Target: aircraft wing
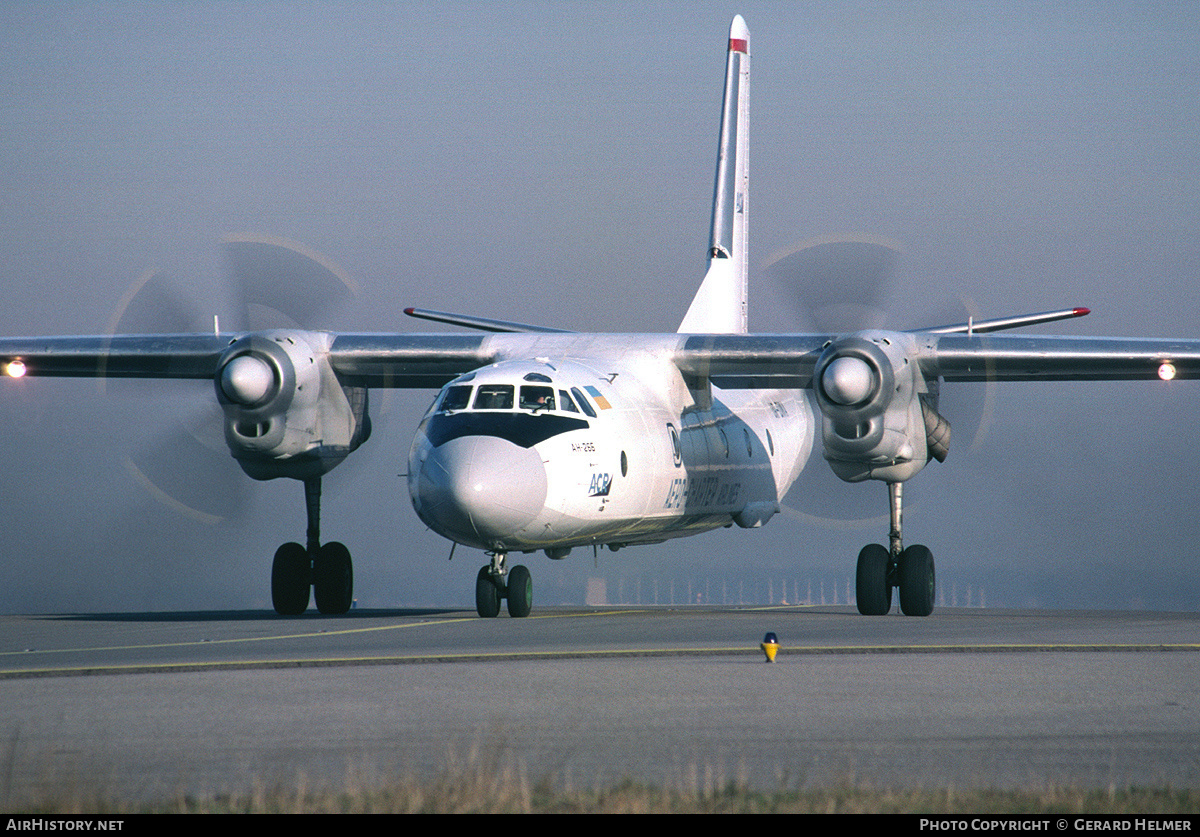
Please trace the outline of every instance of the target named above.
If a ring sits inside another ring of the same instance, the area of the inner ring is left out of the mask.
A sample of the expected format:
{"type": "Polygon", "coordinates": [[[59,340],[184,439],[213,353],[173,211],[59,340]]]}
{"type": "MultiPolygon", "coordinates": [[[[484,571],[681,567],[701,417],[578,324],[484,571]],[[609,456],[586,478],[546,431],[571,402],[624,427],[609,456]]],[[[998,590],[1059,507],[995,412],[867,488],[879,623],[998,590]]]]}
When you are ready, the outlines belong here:
{"type": "MultiPolygon", "coordinates": [[[[308,332],[322,337],[330,364],[345,385],[375,388],[437,388],[459,374],[504,359],[541,356],[550,357],[637,350],[670,356],[688,377],[707,378],[723,388],[809,388],[819,359],[832,346],[853,335],[791,334],[636,335],[536,334],[336,334],[308,332]]],[[[1200,340],[875,332],[908,342],[908,353],[926,378],[940,377],[948,381],[1119,380],[1200,378],[1200,340]]],[[[169,334],[66,337],[0,338],[0,363],[8,375],[83,377],[214,379],[222,352],[235,340],[231,334],[169,334]]]]}
{"type": "Polygon", "coordinates": [[[334,336],[330,351],[330,362],[343,383],[355,386],[397,388],[438,388],[458,375],[494,362],[499,358],[496,336],[448,333],[444,334],[344,334],[334,336]]]}
{"type": "MultiPolygon", "coordinates": [[[[912,339],[906,351],[927,379],[940,377],[948,381],[1121,380],[1144,380],[1164,378],[1200,379],[1200,340],[1096,337],[1033,336],[874,332],[897,341],[912,339]]],[[[686,375],[707,377],[723,388],[811,388],[814,369],[824,352],[852,335],[732,335],[684,335],[674,360],[686,375]]]]}
{"type": "Polygon", "coordinates": [[[729,389],[798,389],[810,387],[815,366],[825,347],[835,337],[831,335],[783,335],[722,334],[718,335],[680,335],[681,343],[675,355],[675,362],[685,376],[710,379],[717,386],[729,389]]]}
{"type": "MultiPolygon", "coordinates": [[[[10,376],[215,379],[222,354],[234,341],[236,336],[224,334],[129,335],[0,338],[0,369],[10,376]]],[[[370,387],[437,388],[460,373],[491,363],[496,357],[484,347],[485,338],[477,335],[439,334],[332,334],[317,332],[304,332],[324,342],[331,365],[345,385],[370,387]]]]}
{"type": "Polygon", "coordinates": [[[947,380],[962,381],[998,380],[1011,381],[1047,380],[1138,380],[1162,378],[1200,379],[1200,340],[1046,336],[983,335],[970,337],[956,334],[936,337],[932,361],[928,368],[947,380]]]}
{"type": "Polygon", "coordinates": [[[230,339],[216,334],[136,335],[74,336],[9,338],[0,339],[0,359],[5,373],[11,376],[98,377],[211,379],[216,373],[218,358],[230,339]]]}

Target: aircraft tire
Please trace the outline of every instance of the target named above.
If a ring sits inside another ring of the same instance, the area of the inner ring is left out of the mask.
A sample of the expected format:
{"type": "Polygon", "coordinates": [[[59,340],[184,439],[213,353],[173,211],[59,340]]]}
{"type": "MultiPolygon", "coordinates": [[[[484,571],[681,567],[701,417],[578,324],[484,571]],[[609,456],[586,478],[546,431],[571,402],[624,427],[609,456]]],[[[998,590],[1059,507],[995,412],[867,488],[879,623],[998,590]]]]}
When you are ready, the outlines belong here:
{"type": "Polygon", "coordinates": [[[483,618],[493,618],[499,615],[501,600],[501,594],[492,576],[489,566],[485,565],[479,572],[476,583],[476,605],[478,615],[483,618]]]}
{"type": "Polygon", "coordinates": [[[899,594],[901,610],[907,616],[929,616],[934,609],[935,587],[935,573],[934,560],[931,552],[926,546],[914,545],[905,549],[900,556],[899,569],[899,594]]]}
{"type": "Polygon", "coordinates": [[[528,616],[532,607],[533,586],[530,572],[524,565],[518,565],[509,570],[507,584],[507,606],[510,617],[521,618],[528,616]]]}
{"type": "Polygon", "coordinates": [[[888,578],[888,566],[891,556],[886,548],[877,544],[869,544],[859,552],[856,570],[856,591],[857,607],[860,614],[870,616],[887,614],[891,608],[892,590],[888,578]]]}
{"type": "Polygon", "coordinates": [[[328,542],[321,547],[313,562],[313,593],[317,609],[323,614],[332,615],[344,614],[349,610],[353,601],[353,575],[352,560],[349,551],[341,542],[328,542]]]}
{"type": "Polygon", "coordinates": [[[272,567],[272,600],[275,611],[280,615],[289,616],[302,614],[307,608],[310,594],[310,560],[306,549],[298,543],[290,542],[280,546],[275,554],[272,567]]]}

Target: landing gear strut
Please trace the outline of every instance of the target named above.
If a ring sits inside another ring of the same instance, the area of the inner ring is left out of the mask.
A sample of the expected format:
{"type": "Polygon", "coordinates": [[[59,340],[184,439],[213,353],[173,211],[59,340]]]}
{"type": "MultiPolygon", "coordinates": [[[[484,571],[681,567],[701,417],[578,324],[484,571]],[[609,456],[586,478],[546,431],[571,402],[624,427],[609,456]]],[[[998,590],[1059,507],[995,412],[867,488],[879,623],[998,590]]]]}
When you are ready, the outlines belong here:
{"type": "Polygon", "coordinates": [[[927,547],[918,544],[904,549],[902,538],[902,483],[888,483],[890,506],[889,549],[877,544],[867,545],[859,554],[856,572],[856,594],[858,611],[864,615],[883,615],[889,612],[892,600],[892,588],[898,586],[901,610],[907,616],[929,616],[934,609],[935,573],[933,555],[927,547]]]}
{"type": "Polygon", "coordinates": [[[499,614],[501,599],[507,599],[509,616],[522,619],[530,613],[532,605],[532,583],[530,571],[524,565],[516,565],[510,569],[506,567],[506,553],[495,552],[489,565],[483,566],[478,573],[476,583],[476,602],[478,616],[485,618],[494,618],[499,614]]]}
{"type": "Polygon", "coordinates": [[[283,544],[276,552],[272,569],[272,598],[274,609],[281,615],[298,615],[308,608],[310,587],[313,592],[317,608],[323,614],[343,614],[349,610],[353,600],[353,572],[351,556],[347,548],[339,542],[320,543],[320,514],[321,480],[319,476],[304,480],[307,518],[307,547],[293,542],[283,544]]]}

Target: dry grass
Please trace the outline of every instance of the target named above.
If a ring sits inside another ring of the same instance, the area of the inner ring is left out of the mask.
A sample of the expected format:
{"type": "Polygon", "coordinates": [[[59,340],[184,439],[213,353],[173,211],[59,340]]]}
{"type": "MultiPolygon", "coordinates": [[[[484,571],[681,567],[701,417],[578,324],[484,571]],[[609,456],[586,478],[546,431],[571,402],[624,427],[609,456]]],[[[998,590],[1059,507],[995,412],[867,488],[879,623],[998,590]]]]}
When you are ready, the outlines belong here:
{"type": "Polygon", "coordinates": [[[1194,790],[1132,789],[1115,792],[1062,788],[1045,791],[955,790],[876,790],[846,786],[823,790],[762,792],[733,787],[715,793],[696,795],[626,781],[599,792],[553,792],[538,787],[504,786],[492,779],[461,781],[448,779],[427,784],[402,782],[369,791],[311,792],[294,789],[281,789],[203,800],[185,797],[152,804],[137,805],[106,800],[79,800],[63,803],[49,801],[6,813],[36,814],[231,813],[831,813],[984,814],[1195,814],[1200,795],[1194,790]]]}
{"type": "Polygon", "coordinates": [[[230,813],[875,813],[966,814],[1192,814],[1200,808],[1200,792],[1194,789],[1136,788],[1101,790],[1063,787],[1029,790],[964,789],[882,789],[848,782],[824,789],[757,791],[735,782],[714,790],[695,790],[696,785],[683,780],[677,788],[654,786],[626,780],[598,789],[584,791],[552,787],[546,782],[532,782],[517,763],[470,754],[433,779],[402,778],[338,790],[310,789],[302,777],[291,787],[256,788],[244,795],[200,799],[186,795],[145,805],[77,793],[73,798],[47,799],[0,806],[7,813],[37,814],[230,813]]]}
{"type": "Polygon", "coordinates": [[[148,812],[211,813],[740,813],[1074,814],[1195,814],[1200,795],[1190,790],[1136,789],[1114,792],[1061,788],[1040,792],[1023,791],[879,790],[848,787],[807,791],[760,792],[734,787],[710,794],[692,794],[625,781],[599,792],[552,792],[547,789],[519,785],[505,788],[490,780],[461,782],[447,780],[427,785],[403,783],[367,792],[301,794],[290,790],[238,798],[199,802],[184,799],[158,806],[145,806],[134,810],[148,812]]]}

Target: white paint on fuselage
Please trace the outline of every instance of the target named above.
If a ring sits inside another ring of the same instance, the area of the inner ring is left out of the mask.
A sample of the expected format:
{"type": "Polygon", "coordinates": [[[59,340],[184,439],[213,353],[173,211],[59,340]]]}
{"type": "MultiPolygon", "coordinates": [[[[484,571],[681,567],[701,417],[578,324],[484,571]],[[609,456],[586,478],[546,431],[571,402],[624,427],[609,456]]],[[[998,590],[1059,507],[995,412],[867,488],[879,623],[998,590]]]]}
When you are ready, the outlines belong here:
{"type": "MultiPolygon", "coordinates": [[[[657,542],[731,525],[756,526],[769,518],[807,461],[813,442],[813,415],[807,398],[801,391],[769,390],[690,391],[677,367],[660,353],[632,351],[622,356],[505,361],[474,371],[470,385],[511,384],[519,390],[529,372],[550,376],[554,390],[583,391],[597,415],[587,418],[588,427],[554,435],[533,446],[544,463],[547,488],[544,508],[531,522],[498,540],[471,543],[439,529],[436,520],[421,516],[440,534],[480,548],[522,551],[602,544],[619,545],[657,542]]],[[[411,450],[409,471],[415,509],[421,514],[415,478],[432,444],[420,429],[411,450]]],[[[560,401],[556,414],[584,418],[582,413],[562,413],[560,401]]]]}

